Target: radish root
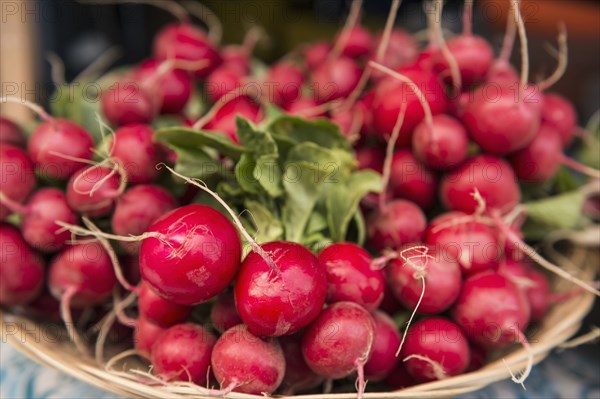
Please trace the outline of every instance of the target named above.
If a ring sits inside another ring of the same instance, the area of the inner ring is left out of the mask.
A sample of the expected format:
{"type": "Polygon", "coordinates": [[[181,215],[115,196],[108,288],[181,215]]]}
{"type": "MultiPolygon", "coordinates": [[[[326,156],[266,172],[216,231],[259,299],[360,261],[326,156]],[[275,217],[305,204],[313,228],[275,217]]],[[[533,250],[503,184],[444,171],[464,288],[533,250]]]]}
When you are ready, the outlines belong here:
{"type": "Polygon", "coordinates": [[[434,375],[437,380],[442,380],[448,377],[442,366],[437,362],[433,360],[426,356],[415,354],[403,358],[403,363],[409,360],[414,359],[420,360],[427,363],[432,367],[434,375]]]}
{"type": "Polygon", "coordinates": [[[518,377],[514,374],[503,358],[503,362],[512,377],[512,381],[519,384],[526,390],[524,382],[529,376],[533,366],[533,352],[531,347],[527,339],[520,330],[517,337],[519,342],[523,347],[527,354],[527,363],[524,370],[520,374],[518,377]]]}
{"type": "MultiPolygon", "coordinates": [[[[455,57],[448,48],[444,36],[442,26],[442,22],[443,0],[436,0],[436,9],[437,15],[434,19],[434,31],[444,57],[448,63],[450,70],[453,85],[457,95],[461,93],[462,87],[462,79],[459,67],[455,57]]],[[[466,26],[466,20],[465,22],[465,28],[466,26]]],[[[466,2],[465,7],[466,9],[466,2]]]]}
{"type": "Polygon", "coordinates": [[[558,53],[558,64],[556,70],[546,79],[538,84],[539,90],[544,91],[552,86],[559,81],[564,74],[566,70],[568,62],[568,55],[567,32],[565,24],[561,23],[559,26],[558,44],[559,48],[558,53]]]}
{"type": "Polygon", "coordinates": [[[70,306],[71,301],[74,295],[77,294],[77,289],[74,287],[68,287],[63,293],[62,297],[60,301],[60,311],[61,317],[65,324],[70,340],[74,343],[77,350],[83,355],[87,355],[88,351],[86,346],[75,325],[73,321],[70,306]]]}
{"type": "Polygon", "coordinates": [[[395,146],[399,136],[402,125],[404,121],[406,110],[406,103],[402,102],[400,110],[390,138],[387,144],[382,177],[382,187],[381,192],[379,195],[379,207],[382,212],[385,207],[385,204],[387,196],[388,186],[390,181],[393,157],[395,146]]]}
{"type": "Polygon", "coordinates": [[[341,54],[348,41],[351,30],[355,27],[358,22],[362,6],[363,0],[354,0],[351,5],[350,11],[347,18],[344,26],[335,44],[326,61],[326,62],[338,58],[341,54]]]}

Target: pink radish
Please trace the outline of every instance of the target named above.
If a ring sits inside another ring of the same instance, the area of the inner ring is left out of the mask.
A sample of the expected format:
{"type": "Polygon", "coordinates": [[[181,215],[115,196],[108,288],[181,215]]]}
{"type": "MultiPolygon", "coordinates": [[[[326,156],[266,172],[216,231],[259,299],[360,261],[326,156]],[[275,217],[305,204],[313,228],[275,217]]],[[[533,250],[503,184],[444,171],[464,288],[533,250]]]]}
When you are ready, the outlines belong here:
{"type": "Polygon", "coordinates": [[[280,389],[286,395],[291,395],[297,392],[302,392],[310,390],[317,387],[324,382],[324,378],[318,375],[309,368],[304,359],[302,351],[302,337],[297,334],[280,337],[279,339],[285,358],[286,365],[285,374],[280,389]]]}
{"type": "Polygon", "coordinates": [[[303,85],[304,79],[302,72],[297,66],[289,62],[282,61],[269,68],[263,81],[263,93],[269,101],[277,105],[282,106],[294,101],[300,97],[301,90],[303,85]]]}
{"type": "Polygon", "coordinates": [[[365,364],[364,369],[365,377],[370,381],[381,381],[392,371],[398,362],[398,358],[394,355],[400,343],[400,335],[394,322],[386,313],[379,311],[375,311],[372,315],[375,322],[375,335],[373,343],[373,350],[369,361],[365,364]]]}
{"type": "Polygon", "coordinates": [[[359,82],[361,74],[361,70],[353,59],[343,56],[341,57],[329,60],[317,67],[313,72],[311,77],[315,98],[320,104],[341,98],[346,97],[352,92],[359,82]]]}
{"type": "Polygon", "coordinates": [[[27,153],[20,148],[10,144],[4,143],[0,143],[0,179],[1,183],[0,192],[0,221],[4,220],[12,212],[10,204],[15,203],[19,205],[24,201],[34,188],[36,184],[36,178],[33,164],[27,153]]]}
{"type": "Polygon", "coordinates": [[[503,213],[510,211],[520,202],[521,195],[514,171],[506,161],[491,155],[479,155],[469,159],[460,166],[443,177],[440,187],[440,197],[445,207],[450,210],[457,210],[469,213],[475,212],[480,203],[473,197],[474,190],[478,190],[488,209],[495,209],[503,213]]]}
{"type": "MultiPolygon", "coordinates": [[[[418,54],[418,46],[415,40],[411,34],[399,28],[392,29],[389,39],[386,50],[380,62],[383,65],[394,70],[411,65],[415,62],[418,54]]],[[[378,80],[386,76],[384,73],[374,70],[371,75],[373,79],[378,80]]],[[[383,35],[379,35],[377,39],[379,45],[383,39],[383,35]]]]}
{"type": "Polygon", "coordinates": [[[178,208],[164,215],[151,226],[147,232],[153,234],[143,240],[140,250],[140,268],[144,281],[162,297],[178,304],[189,305],[205,302],[224,290],[234,277],[240,264],[241,246],[239,235],[232,223],[218,211],[208,206],[193,204],[178,208]]]}
{"type": "Polygon", "coordinates": [[[534,139],[524,148],[510,155],[509,159],[517,177],[521,180],[527,182],[542,182],[547,181],[553,177],[560,167],[561,161],[565,157],[562,153],[563,145],[561,137],[558,131],[548,124],[542,123],[534,139]]]}
{"type": "Polygon", "coordinates": [[[157,115],[160,107],[159,99],[150,91],[148,87],[140,83],[124,79],[117,82],[108,88],[101,98],[101,105],[103,114],[109,122],[117,126],[123,126],[129,124],[146,124],[152,122],[157,115]]]}
{"type": "Polygon", "coordinates": [[[546,93],[544,96],[544,106],[542,110],[542,121],[547,124],[554,127],[560,135],[562,146],[566,147],[570,144],[577,129],[577,114],[572,104],[565,98],[557,94],[551,93],[546,93]]]}
{"type": "Polygon", "coordinates": [[[136,319],[134,334],[134,348],[143,356],[150,359],[152,352],[154,346],[161,334],[167,330],[167,327],[162,327],[151,322],[141,315],[136,319]]]}
{"type": "Polygon", "coordinates": [[[0,143],[5,143],[14,145],[20,147],[24,147],[26,144],[26,138],[21,129],[18,125],[9,119],[4,117],[0,117],[0,143]]]}
{"type": "Polygon", "coordinates": [[[436,198],[437,179],[436,175],[420,163],[415,157],[411,151],[402,149],[396,151],[393,156],[390,177],[390,186],[393,197],[406,199],[413,202],[423,209],[429,209],[433,204],[436,198]]]}
{"type": "MultiPolygon", "coordinates": [[[[525,291],[530,306],[531,312],[530,320],[533,322],[541,321],[548,311],[551,304],[557,302],[561,299],[561,295],[556,295],[552,294],[548,277],[538,270],[531,268],[527,268],[527,277],[532,283],[525,291]]],[[[569,291],[567,294],[571,294],[569,291]]]]}
{"type": "Polygon", "coordinates": [[[417,159],[429,168],[438,169],[451,169],[461,164],[467,157],[468,153],[469,139],[466,131],[462,124],[457,120],[447,115],[437,115],[432,118],[432,126],[429,126],[425,123],[418,124],[413,133],[412,149],[414,154],[417,159]]]}
{"type": "Polygon", "coordinates": [[[185,323],[173,326],[164,331],[158,338],[152,349],[151,358],[154,373],[166,381],[190,381],[198,385],[205,386],[208,382],[207,377],[210,364],[212,351],[217,338],[210,332],[201,326],[193,323],[185,323]]]}
{"type": "Polygon", "coordinates": [[[320,109],[319,105],[316,101],[311,98],[307,97],[300,97],[294,101],[289,103],[284,106],[284,110],[291,115],[295,115],[304,117],[307,119],[312,119],[320,117],[325,116],[325,112],[320,109]]]}
{"type": "Polygon", "coordinates": [[[76,172],[69,180],[66,191],[67,202],[70,207],[77,212],[92,217],[99,217],[108,215],[113,210],[114,202],[121,194],[124,188],[124,183],[116,171],[99,166],[85,167],[76,172]]]}
{"type": "Polygon", "coordinates": [[[237,72],[242,76],[246,76],[250,71],[250,55],[248,51],[244,48],[238,45],[227,45],[221,48],[220,54],[222,59],[222,64],[233,70],[237,72]]]}
{"type": "Polygon", "coordinates": [[[426,227],[426,220],[423,211],[416,205],[409,201],[400,199],[391,201],[385,205],[384,209],[379,209],[373,212],[368,218],[367,224],[368,228],[368,246],[374,250],[380,251],[386,248],[396,248],[405,243],[416,242],[421,240],[424,231],[426,227]]]}
{"type": "Polygon", "coordinates": [[[252,334],[245,325],[240,324],[224,332],[214,346],[211,359],[212,369],[218,382],[227,390],[257,395],[273,393],[279,386],[283,380],[285,371],[285,358],[279,342],[272,338],[262,339],[252,334]]]}
{"type": "Polygon", "coordinates": [[[438,255],[444,261],[457,261],[465,275],[487,270],[496,269],[502,257],[503,249],[500,244],[495,230],[490,226],[474,220],[464,221],[469,215],[453,212],[449,212],[433,220],[425,237],[425,242],[434,248],[438,255]]]}
{"type": "Polygon", "coordinates": [[[116,130],[109,143],[111,156],[115,160],[120,163],[127,177],[128,182],[133,183],[149,183],[157,179],[159,175],[156,165],[162,161],[163,155],[161,149],[158,144],[153,141],[154,131],[150,126],[139,124],[125,126],[116,130]]]}
{"type": "Polygon", "coordinates": [[[193,309],[189,306],[176,304],[161,297],[157,294],[146,284],[142,282],[137,291],[138,297],[138,309],[141,315],[151,322],[158,325],[168,327],[186,321],[193,309]]]}
{"type": "Polygon", "coordinates": [[[262,249],[272,260],[268,263],[263,254],[256,252],[249,253],[244,260],[237,277],[234,288],[235,300],[239,315],[252,333],[259,336],[278,336],[291,334],[306,326],[318,316],[324,304],[327,292],[327,274],[316,257],[307,249],[300,244],[282,241],[276,241],[261,245],[262,249]]]}
{"type": "Polygon", "coordinates": [[[385,149],[378,147],[368,147],[360,146],[356,151],[356,156],[358,163],[358,169],[371,169],[381,173],[383,172],[383,160],[385,156],[385,149]]]}
{"type": "Polygon", "coordinates": [[[408,333],[401,355],[407,371],[412,377],[421,382],[425,382],[442,379],[460,374],[466,370],[470,363],[470,352],[469,343],[465,334],[459,326],[451,321],[441,317],[431,317],[415,323],[408,333]]]}
{"type": "MultiPolygon", "coordinates": [[[[140,235],[147,231],[152,224],[163,215],[177,207],[177,202],[169,192],[161,187],[153,185],[137,185],[126,191],[117,201],[111,220],[112,229],[114,233],[122,236],[135,235],[140,235]],[[145,204],[141,208],[140,204],[145,204]]],[[[142,243],[134,242],[121,242],[120,244],[128,253],[137,254],[142,243]]]]}
{"type": "Polygon", "coordinates": [[[425,314],[435,314],[442,313],[452,305],[460,293],[462,282],[461,269],[456,261],[447,257],[442,253],[432,248],[427,252],[431,257],[420,257],[408,256],[408,261],[403,259],[393,259],[388,266],[388,281],[395,296],[403,306],[409,309],[414,309],[418,306],[418,311],[425,314]],[[420,277],[415,277],[416,270],[413,264],[423,268],[423,276],[426,288],[423,293],[423,284],[420,277]]]}
{"type": "MultiPolygon", "coordinates": [[[[223,133],[234,142],[238,142],[237,134],[236,119],[237,115],[256,123],[262,118],[260,107],[252,100],[246,96],[238,96],[232,100],[225,102],[214,115],[206,124],[204,128],[207,130],[223,133]]],[[[221,100],[225,99],[224,96],[221,100]]]]}
{"type": "Polygon", "coordinates": [[[0,223],[0,247],[2,251],[0,255],[0,305],[5,306],[20,306],[32,302],[42,291],[44,284],[44,264],[43,259],[30,248],[21,235],[18,229],[11,225],[4,223],[0,223]]]}
{"type": "Polygon", "coordinates": [[[200,29],[186,22],[182,22],[168,25],[159,31],[156,35],[154,39],[153,49],[154,55],[158,60],[162,60],[174,58],[180,60],[196,61],[207,60],[207,65],[194,71],[194,76],[200,79],[205,77],[221,63],[221,58],[219,54],[204,32],[200,29]]]}
{"type": "Polygon", "coordinates": [[[304,58],[308,68],[312,70],[315,69],[324,63],[331,51],[331,45],[325,42],[317,42],[308,46],[304,51],[304,58]]]}
{"type": "Polygon", "coordinates": [[[353,243],[333,243],[320,252],[318,257],[320,263],[326,271],[327,275],[328,289],[327,303],[333,303],[343,301],[355,302],[370,311],[376,310],[383,298],[385,281],[381,271],[371,269],[371,257],[367,251],[353,243]]]}
{"type": "Polygon", "coordinates": [[[236,309],[234,297],[232,292],[227,291],[221,293],[211,307],[210,318],[212,325],[218,332],[222,333],[234,326],[243,323],[236,309]]]}
{"type": "Polygon", "coordinates": [[[369,313],[360,305],[350,302],[337,302],[323,310],[317,319],[305,330],[302,341],[302,352],[309,367],[318,374],[328,379],[337,379],[346,377],[356,371],[358,372],[358,391],[360,397],[364,390],[364,379],[363,370],[372,353],[375,336],[375,322],[369,313]]]}
{"type": "MultiPolygon", "coordinates": [[[[345,42],[342,48],[342,54],[348,57],[356,59],[368,55],[373,48],[374,42],[370,32],[360,25],[356,25],[347,31],[347,37],[344,38],[345,42]]],[[[343,31],[336,40],[340,40],[341,36],[345,34],[343,31]]]]}
{"type": "Polygon", "coordinates": [[[205,80],[205,91],[210,100],[216,102],[229,92],[242,87],[244,75],[236,68],[231,67],[227,64],[224,64],[217,68],[208,75],[205,80]]]}

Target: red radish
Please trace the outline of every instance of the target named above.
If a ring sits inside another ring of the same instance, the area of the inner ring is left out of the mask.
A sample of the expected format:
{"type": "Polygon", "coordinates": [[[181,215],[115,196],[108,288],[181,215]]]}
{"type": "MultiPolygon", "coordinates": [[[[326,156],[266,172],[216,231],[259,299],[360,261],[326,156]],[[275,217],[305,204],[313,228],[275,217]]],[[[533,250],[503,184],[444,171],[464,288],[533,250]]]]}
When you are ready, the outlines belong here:
{"type": "Polygon", "coordinates": [[[312,74],[312,87],[314,91],[315,98],[319,103],[323,103],[327,102],[348,96],[358,84],[361,75],[361,71],[355,61],[347,57],[343,56],[325,62],[317,67],[312,74]]]}
{"type": "Polygon", "coordinates": [[[395,152],[392,159],[392,165],[390,173],[390,187],[394,198],[401,198],[409,200],[420,206],[423,209],[429,209],[433,204],[436,197],[437,179],[435,175],[418,161],[410,150],[406,150],[402,149],[395,152]]]}
{"type": "Polygon", "coordinates": [[[502,258],[502,250],[495,230],[486,224],[473,220],[466,221],[461,219],[470,217],[465,214],[451,212],[434,219],[425,237],[425,242],[434,248],[440,258],[444,261],[457,260],[464,274],[471,274],[497,268],[499,262],[502,258]]]}
{"type": "Polygon", "coordinates": [[[380,147],[366,147],[360,146],[356,151],[356,156],[358,163],[358,169],[371,169],[381,173],[383,172],[383,160],[385,157],[385,150],[380,147]]]}
{"type": "MultiPolygon", "coordinates": [[[[137,185],[126,191],[117,201],[111,220],[112,229],[114,233],[122,236],[135,235],[140,235],[147,231],[152,224],[163,215],[177,207],[177,202],[169,192],[161,187],[153,185],[137,185]],[[144,204],[143,208],[139,204],[144,204]]],[[[121,247],[131,254],[137,254],[141,245],[139,242],[120,242],[121,247]]]]}
{"type": "Polygon", "coordinates": [[[0,143],[0,180],[1,184],[0,191],[0,221],[4,220],[11,212],[10,203],[22,203],[34,188],[36,184],[36,178],[33,164],[27,153],[20,148],[10,144],[4,143],[0,143]]]}
{"type": "Polygon", "coordinates": [[[239,235],[232,223],[222,214],[213,208],[203,205],[193,204],[178,208],[166,214],[154,223],[146,232],[153,234],[143,240],[140,250],[140,268],[144,281],[162,297],[178,304],[189,305],[205,302],[224,290],[234,277],[240,264],[241,246],[239,235]]]}
{"type": "Polygon", "coordinates": [[[192,310],[190,306],[176,304],[161,297],[157,294],[146,284],[142,282],[137,291],[138,295],[138,309],[141,315],[151,322],[158,325],[168,327],[186,321],[192,310]]]}
{"type": "Polygon", "coordinates": [[[166,331],[167,327],[162,327],[151,322],[141,315],[136,319],[134,334],[134,347],[141,355],[147,358],[151,357],[153,347],[162,333],[166,331]]]}
{"type": "Polygon", "coordinates": [[[205,60],[208,62],[206,66],[199,68],[194,72],[194,76],[200,79],[205,77],[221,63],[221,58],[219,54],[204,32],[200,29],[188,23],[183,22],[168,25],[159,31],[154,38],[153,50],[155,58],[162,60],[174,58],[182,60],[195,61],[205,60]]]}
{"type": "Polygon", "coordinates": [[[205,86],[206,95],[214,102],[218,101],[220,99],[225,95],[230,92],[241,87],[243,83],[242,80],[245,75],[241,73],[238,69],[230,67],[228,64],[224,64],[217,68],[206,77],[205,86]]]}
{"type": "Polygon", "coordinates": [[[376,251],[380,251],[386,248],[396,248],[405,243],[416,242],[421,240],[424,231],[426,227],[426,219],[422,210],[416,205],[409,201],[400,199],[391,201],[385,205],[384,209],[379,209],[373,212],[368,218],[368,241],[369,247],[376,251]]]}
{"type": "Polygon", "coordinates": [[[127,177],[127,181],[131,183],[149,183],[157,179],[159,175],[156,165],[162,161],[163,155],[160,146],[153,141],[154,134],[154,130],[149,126],[141,124],[126,125],[116,130],[110,141],[109,145],[111,149],[111,157],[121,165],[127,177]]]}
{"type": "Polygon", "coordinates": [[[285,368],[285,358],[279,342],[272,338],[262,339],[252,334],[245,325],[240,324],[224,332],[214,346],[211,361],[213,371],[218,382],[223,386],[238,392],[257,395],[273,393],[279,386],[284,378],[285,368]]]}
{"type": "Polygon", "coordinates": [[[26,144],[26,138],[21,129],[18,125],[9,119],[4,117],[0,117],[0,143],[5,143],[14,145],[20,147],[24,147],[26,144]]]}
{"type": "Polygon", "coordinates": [[[262,118],[260,107],[247,96],[239,96],[234,99],[226,102],[223,106],[217,110],[212,119],[206,123],[205,128],[207,130],[223,133],[234,142],[238,142],[237,134],[236,119],[237,115],[256,123],[262,118]]]}
{"type": "MultiPolygon", "coordinates": [[[[392,29],[385,53],[380,63],[387,67],[395,70],[413,64],[416,60],[418,53],[418,46],[415,40],[411,34],[399,28],[392,29]]],[[[383,78],[387,75],[377,70],[373,70],[371,75],[376,81],[383,78]]],[[[377,42],[381,43],[382,39],[382,35],[379,35],[377,42]]]]}
{"type": "Polygon", "coordinates": [[[102,112],[108,121],[117,126],[121,126],[129,124],[146,124],[152,122],[157,115],[160,107],[159,99],[145,85],[124,79],[110,86],[102,96],[101,101],[102,112]]]}
{"type": "Polygon", "coordinates": [[[54,222],[58,220],[70,224],[76,224],[78,221],[78,217],[74,211],[68,206],[65,193],[58,189],[54,188],[43,188],[36,191],[30,198],[24,210],[21,228],[24,238],[31,246],[45,252],[53,252],[62,249],[67,241],[71,238],[70,232],[62,229],[54,222]]]}
{"type": "Polygon", "coordinates": [[[358,391],[360,397],[364,390],[364,380],[363,371],[364,365],[369,359],[373,350],[373,345],[375,337],[375,322],[369,313],[360,305],[350,302],[337,302],[324,309],[316,320],[305,330],[302,341],[302,352],[309,367],[318,374],[326,378],[335,379],[347,377],[355,371],[358,371],[358,391]]]}
{"type": "Polygon", "coordinates": [[[217,338],[210,332],[201,326],[193,323],[185,323],[173,326],[163,332],[158,338],[151,351],[151,360],[154,373],[166,381],[189,381],[202,386],[207,384],[207,378],[210,365],[212,351],[217,338]]]}
{"type": "Polygon", "coordinates": [[[267,99],[274,104],[282,106],[299,99],[304,79],[302,72],[297,66],[289,62],[282,61],[269,68],[263,81],[264,91],[266,91],[267,99]]]}
{"type": "Polygon", "coordinates": [[[32,302],[42,291],[44,284],[44,263],[41,257],[30,248],[21,235],[18,229],[11,225],[4,223],[0,223],[0,247],[2,251],[0,255],[0,305],[5,306],[20,306],[32,302]]]}
{"type": "Polygon", "coordinates": [[[325,116],[324,111],[320,109],[319,104],[314,100],[310,98],[306,97],[301,97],[290,103],[284,106],[284,110],[288,113],[292,115],[296,115],[305,117],[307,119],[312,119],[325,116]]]}
{"type": "Polygon", "coordinates": [[[532,283],[525,291],[531,310],[531,314],[530,321],[535,322],[542,320],[546,314],[550,305],[559,297],[558,294],[554,299],[551,290],[549,280],[543,273],[532,268],[527,268],[527,277],[532,283]]]}
{"type": "Polygon", "coordinates": [[[360,25],[356,25],[350,29],[347,33],[342,32],[336,40],[339,40],[341,36],[347,34],[345,38],[345,42],[342,48],[342,54],[351,58],[359,58],[368,55],[372,50],[374,43],[370,32],[360,25]]]}
{"type": "Polygon", "coordinates": [[[459,326],[451,321],[441,317],[431,317],[415,323],[408,333],[401,355],[407,371],[412,377],[421,382],[433,381],[460,374],[466,370],[470,363],[470,350],[467,338],[459,326]]]}
{"type": "Polygon", "coordinates": [[[160,114],[178,114],[182,112],[190,99],[192,92],[192,79],[189,73],[181,69],[172,69],[165,72],[161,71],[161,62],[152,58],[146,60],[139,64],[133,73],[134,79],[141,82],[150,82],[156,80],[153,92],[157,97],[156,101],[160,106],[160,114]]]}
{"type": "Polygon", "coordinates": [[[432,127],[428,126],[426,123],[420,123],[415,129],[413,133],[412,148],[414,154],[417,159],[429,168],[438,169],[451,169],[461,164],[467,157],[468,153],[469,139],[466,131],[462,124],[457,120],[447,115],[437,115],[432,118],[432,127]]]}
{"type": "Polygon", "coordinates": [[[331,51],[331,45],[325,42],[317,42],[313,44],[308,46],[304,51],[304,58],[307,65],[310,70],[314,70],[315,69],[324,63],[331,51]]]}
{"type": "Polygon", "coordinates": [[[243,262],[237,277],[234,288],[236,307],[241,318],[253,334],[261,336],[278,336],[291,334],[306,326],[318,316],[325,302],[327,291],[327,274],[316,257],[307,249],[300,244],[283,241],[276,241],[261,245],[263,251],[272,258],[272,262],[267,262],[263,255],[256,252],[249,253],[243,262]]]}
{"type": "Polygon", "coordinates": [[[506,161],[491,155],[478,155],[469,159],[456,169],[443,176],[440,187],[440,197],[445,207],[451,210],[457,210],[469,213],[475,212],[480,203],[474,198],[474,190],[478,190],[488,209],[495,209],[503,213],[510,211],[520,202],[521,195],[514,171],[506,161]]]}
{"type": "Polygon", "coordinates": [[[534,139],[524,148],[510,155],[509,160],[514,170],[517,177],[521,180],[527,182],[542,182],[547,181],[555,175],[561,165],[561,161],[564,157],[562,152],[563,146],[562,140],[558,131],[550,125],[542,123],[534,139]]]}
{"type": "Polygon", "coordinates": [[[295,335],[284,336],[279,339],[285,358],[286,367],[284,377],[280,388],[284,395],[291,395],[297,392],[303,392],[317,387],[323,383],[324,378],[318,375],[309,368],[305,361],[302,353],[301,336],[294,334],[295,335]]]}
{"type": "Polygon", "coordinates": [[[400,335],[393,320],[385,313],[380,311],[375,311],[372,315],[375,322],[375,335],[373,343],[373,350],[369,360],[364,367],[365,377],[370,381],[380,381],[386,377],[394,368],[398,362],[398,358],[394,355],[400,343],[400,335]]]}
{"type": "Polygon", "coordinates": [[[113,209],[115,200],[120,196],[124,187],[118,175],[115,171],[99,166],[83,167],[71,177],[67,185],[66,195],[68,204],[72,209],[79,213],[92,217],[100,217],[108,215],[113,209]]]}
{"type": "Polygon", "coordinates": [[[398,390],[412,386],[418,384],[414,379],[406,370],[405,364],[403,362],[399,361],[395,367],[388,375],[384,380],[385,384],[394,390],[398,390]]]}
{"type": "Polygon", "coordinates": [[[415,84],[410,84],[403,81],[397,81],[391,77],[383,79],[377,84],[372,110],[374,130],[381,136],[389,134],[393,129],[402,104],[406,104],[406,115],[400,133],[398,145],[405,147],[410,145],[412,138],[412,131],[426,116],[418,96],[414,90],[415,86],[420,89],[430,107],[432,116],[446,111],[448,102],[443,86],[436,75],[432,73],[418,68],[412,68],[404,68],[398,71],[415,84]]]}
{"type": "Polygon", "coordinates": [[[237,71],[240,75],[245,76],[249,74],[250,70],[250,56],[249,51],[243,47],[238,45],[228,45],[221,48],[220,54],[222,58],[222,63],[231,69],[237,71]]]}
{"type": "Polygon", "coordinates": [[[395,296],[405,308],[412,309],[418,307],[419,313],[432,314],[442,313],[452,305],[460,293],[462,282],[461,270],[457,262],[453,259],[449,259],[442,253],[430,248],[428,257],[408,256],[409,259],[393,259],[388,267],[388,281],[395,296]],[[423,276],[426,288],[423,293],[423,284],[420,278],[415,277],[416,270],[413,265],[423,269],[423,276]]]}
{"type": "Polygon", "coordinates": [[[211,307],[210,317],[212,325],[218,332],[222,333],[234,326],[242,323],[236,308],[233,293],[228,291],[221,293],[211,307]]]}
{"type": "Polygon", "coordinates": [[[564,148],[570,144],[577,129],[577,114],[572,104],[566,98],[554,93],[548,93],[544,95],[542,114],[542,121],[547,124],[553,126],[558,132],[560,136],[562,145],[564,148]]]}
{"type": "Polygon", "coordinates": [[[333,303],[343,301],[355,302],[371,312],[377,309],[383,299],[385,281],[382,272],[371,268],[371,257],[368,252],[361,247],[353,243],[333,243],[320,252],[318,258],[320,263],[326,271],[327,275],[328,290],[327,303],[333,303]]]}

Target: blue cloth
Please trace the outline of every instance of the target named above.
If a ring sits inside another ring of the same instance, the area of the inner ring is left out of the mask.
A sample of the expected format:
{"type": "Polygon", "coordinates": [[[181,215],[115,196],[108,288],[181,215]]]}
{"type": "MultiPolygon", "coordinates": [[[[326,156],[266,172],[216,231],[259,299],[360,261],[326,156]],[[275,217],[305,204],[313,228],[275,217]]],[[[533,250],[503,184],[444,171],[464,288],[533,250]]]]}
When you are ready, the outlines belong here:
{"type": "MultiPolygon", "coordinates": [[[[535,367],[526,382],[527,391],[510,381],[498,382],[480,391],[460,396],[460,399],[600,399],[600,347],[596,345],[588,345],[576,349],[553,354],[541,364],[535,367]]],[[[103,391],[56,371],[39,365],[28,359],[6,343],[0,343],[0,398],[11,399],[44,399],[49,398],[64,399],[119,398],[116,395],[103,391]]]]}

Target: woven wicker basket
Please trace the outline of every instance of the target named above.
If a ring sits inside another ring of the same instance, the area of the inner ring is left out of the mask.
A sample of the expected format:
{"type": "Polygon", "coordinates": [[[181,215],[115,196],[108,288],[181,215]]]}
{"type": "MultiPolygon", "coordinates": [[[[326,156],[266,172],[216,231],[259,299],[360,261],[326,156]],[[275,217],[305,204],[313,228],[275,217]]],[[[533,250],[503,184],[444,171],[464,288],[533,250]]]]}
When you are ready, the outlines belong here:
{"type": "MultiPolygon", "coordinates": [[[[10,343],[20,351],[37,362],[56,369],[102,389],[128,397],[163,398],[210,398],[207,391],[200,387],[189,384],[146,385],[128,378],[124,373],[114,373],[94,361],[79,354],[69,342],[48,342],[48,339],[35,339],[29,332],[41,327],[26,318],[5,312],[1,314],[3,340],[10,343]],[[11,328],[6,328],[9,322],[11,328]]],[[[487,385],[510,377],[506,364],[515,371],[525,367],[527,360],[527,353],[522,349],[516,348],[509,353],[499,353],[493,361],[477,371],[451,378],[419,385],[401,391],[366,393],[363,398],[446,398],[468,392],[479,390],[487,385]]],[[[583,291],[578,295],[553,306],[531,339],[531,345],[535,363],[539,363],[554,349],[566,341],[578,331],[582,320],[590,310],[594,301],[594,295],[583,291]]],[[[583,279],[592,279],[595,273],[599,262],[597,249],[591,250],[577,248],[568,254],[573,261],[569,272],[583,279]]],[[[351,392],[342,394],[298,395],[293,399],[335,399],[356,398],[356,393],[351,392]]],[[[568,282],[556,278],[553,283],[555,291],[565,290],[572,287],[568,282]]],[[[226,398],[263,398],[263,396],[234,393],[227,394],[226,398]]],[[[122,364],[120,370],[128,370],[122,364]]]]}

